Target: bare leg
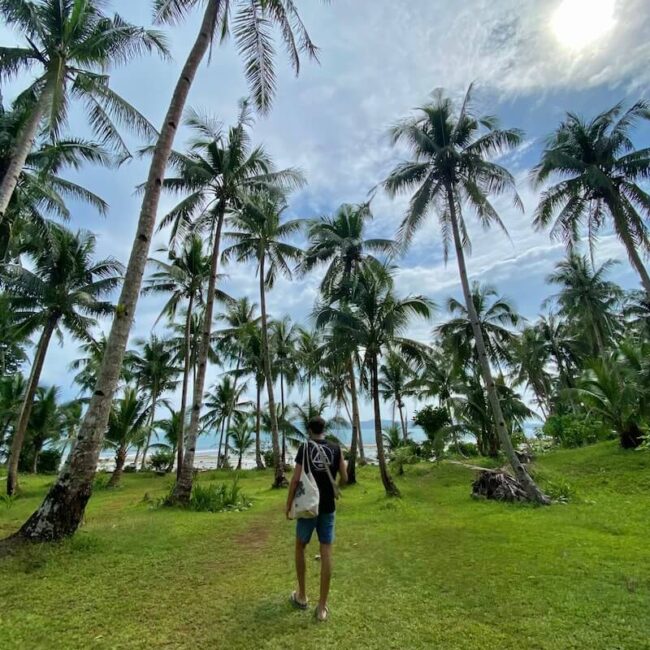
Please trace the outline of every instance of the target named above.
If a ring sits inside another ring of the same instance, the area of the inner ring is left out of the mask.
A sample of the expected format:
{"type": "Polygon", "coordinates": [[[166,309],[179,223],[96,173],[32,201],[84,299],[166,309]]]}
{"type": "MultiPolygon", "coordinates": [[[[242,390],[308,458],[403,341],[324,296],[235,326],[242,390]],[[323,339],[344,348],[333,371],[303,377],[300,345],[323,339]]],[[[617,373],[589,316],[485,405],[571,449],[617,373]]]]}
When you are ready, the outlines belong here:
{"type": "Polygon", "coordinates": [[[318,616],[322,618],[325,617],[324,613],[328,598],[332,571],[332,544],[320,544],[321,564],[320,597],[318,607],[318,616]]]}
{"type": "Polygon", "coordinates": [[[296,571],[298,583],[298,589],[297,598],[300,603],[307,603],[306,588],[306,575],[305,552],[306,545],[300,539],[296,538],[295,553],[295,557],[296,571]]]}

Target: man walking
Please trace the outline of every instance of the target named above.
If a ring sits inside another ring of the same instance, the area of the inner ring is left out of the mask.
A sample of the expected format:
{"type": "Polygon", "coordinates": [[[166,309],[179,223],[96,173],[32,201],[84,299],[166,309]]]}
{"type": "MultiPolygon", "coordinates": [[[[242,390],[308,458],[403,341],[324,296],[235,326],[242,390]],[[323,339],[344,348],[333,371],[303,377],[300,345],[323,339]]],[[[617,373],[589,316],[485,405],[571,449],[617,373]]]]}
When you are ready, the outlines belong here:
{"type": "Polygon", "coordinates": [[[286,507],[286,514],[288,518],[301,475],[305,453],[309,454],[307,459],[319,490],[319,513],[316,518],[298,519],[296,529],[295,561],[298,584],[298,590],[292,593],[291,602],[300,609],[307,609],[305,550],[311,539],[314,530],[316,530],[320,545],[321,578],[319,602],[315,612],[317,620],[325,621],[329,614],[327,603],[332,569],[332,547],[335,529],[335,487],[333,483],[339,473],[339,484],[344,485],[347,481],[347,468],[339,445],[326,440],[324,434],[326,426],[325,420],[320,417],[313,417],[308,424],[309,442],[302,444],[295,458],[295,468],[289,490],[286,507]]]}

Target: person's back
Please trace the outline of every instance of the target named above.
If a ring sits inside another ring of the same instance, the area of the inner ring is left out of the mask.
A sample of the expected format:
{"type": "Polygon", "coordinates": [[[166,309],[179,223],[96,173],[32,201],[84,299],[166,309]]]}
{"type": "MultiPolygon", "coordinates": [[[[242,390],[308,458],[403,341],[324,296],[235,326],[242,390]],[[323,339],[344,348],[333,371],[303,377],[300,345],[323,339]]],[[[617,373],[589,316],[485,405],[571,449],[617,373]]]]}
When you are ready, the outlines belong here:
{"type": "Polygon", "coordinates": [[[319,512],[317,518],[298,518],[296,528],[296,545],[295,549],[296,569],[299,587],[297,592],[292,593],[291,600],[294,605],[302,609],[307,607],[305,550],[315,529],[320,543],[321,571],[321,583],[319,604],[316,609],[317,620],[326,620],[328,613],[327,601],[331,575],[331,566],[332,546],[334,539],[336,500],[335,478],[339,474],[341,484],[347,483],[347,469],[340,446],[324,439],[325,422],[321,417],[310,419],[309,426],[309,440],[301,445],[295,459],[296,465],[290,486],[286,507],[286,514],[288,518],[304,467],[312,474],[319,490],[319,512]]]}

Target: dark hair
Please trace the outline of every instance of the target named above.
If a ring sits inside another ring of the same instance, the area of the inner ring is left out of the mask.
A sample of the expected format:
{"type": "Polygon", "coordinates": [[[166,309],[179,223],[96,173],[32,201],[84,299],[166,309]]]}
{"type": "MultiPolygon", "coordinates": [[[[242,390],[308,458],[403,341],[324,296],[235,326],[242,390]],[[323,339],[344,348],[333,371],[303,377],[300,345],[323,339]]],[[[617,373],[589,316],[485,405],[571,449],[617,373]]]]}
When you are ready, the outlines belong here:
{"type": "Polygon", "coordinates": [[[308,423],[308,430],[312,433],[316,435],[320,435],[324,432],[326,424],[325,420],[321,416],[311,417],[308,423]]]}

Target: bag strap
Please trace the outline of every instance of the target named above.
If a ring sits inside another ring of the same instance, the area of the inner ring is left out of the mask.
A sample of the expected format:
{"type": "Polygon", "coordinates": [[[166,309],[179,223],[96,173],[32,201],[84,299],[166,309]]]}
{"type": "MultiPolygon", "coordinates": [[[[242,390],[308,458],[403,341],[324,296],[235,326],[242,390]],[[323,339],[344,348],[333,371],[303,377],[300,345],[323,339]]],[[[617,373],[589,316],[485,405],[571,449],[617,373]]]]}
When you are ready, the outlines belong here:
{"type": "Polygon", "coordinates": [[[324,466],[328,476],[333,488],[335,499],[338,499],[340,495],[340,490],[333,477],[331,472],[329,468],[329,463],[322,449],[322,446],[316,443],[312,443],[316,446],[320,459],[324,466]]]}
{"type": "Polygon", "coordinates": [[[310,455],[308,446],[308,442],[303,445],[303,465],[304,467],[306,462],[305,473],[309,474],[313,473],[310,470],[310,455]]]}

